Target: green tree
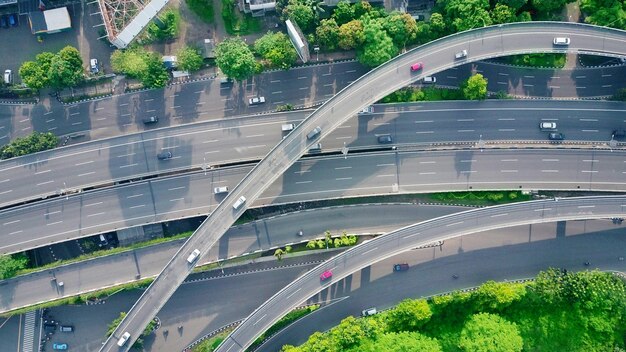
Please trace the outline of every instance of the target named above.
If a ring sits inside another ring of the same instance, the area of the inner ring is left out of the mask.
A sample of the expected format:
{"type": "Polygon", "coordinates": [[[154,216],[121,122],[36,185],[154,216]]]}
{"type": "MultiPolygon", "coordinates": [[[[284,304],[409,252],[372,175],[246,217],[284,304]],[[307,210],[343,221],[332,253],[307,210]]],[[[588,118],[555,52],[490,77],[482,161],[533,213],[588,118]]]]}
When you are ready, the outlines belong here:
{"type": "Polygon", "coordinates": [[[507,6],[513,9],[514,12],[516,12],[524,6],[529,1],[527,0],[497,0],[497,4],[502,4],[507,6]]]}
{"type": "Polygon", "coordinates": [[[362,49],[357,51],[357,59],[363,64],[370,67],[375,67],[387,61],[393,57],[399,52],[393,41],[383,28],[382,24],[377,20],[369,22],[366,26],[364,32],[364,44],[362,49]]]}
{"type": "Polygon", "coordinates": [[[602,26],[606,26],[615,28],[626,29],[626,4],[624,1],[616,0],[581,0],[580,7],[581,11],[588,15],[585,18],[585,22],[588,23],[602,26]]]}
{"type": "Polygon", "coordinates": [[[172,9],[168,9],[158,16],[158,18],[162,23],[163,25],[161,29],[153,20],[148,25],[146,31],[147,40],[150,42],[157,41],[164,41],[170,39],[176,38],[178,36],[180,24],[180,15],[177,11],[172,9]]]}
{"type": "Polygon", "coordinates": [[[349,316],[341,321],[340,324],[331,329],[330,333],[330,337],[340,352],[356,346],[359,346],[361,342],[367,337],[359,321],[353,317],[349,316]]]}
{"type": "Polygon", "coordinates": [[[473,352],[491,352],[495,351],[508,352],[518,352],[522,350],[523,345],[523,341],[516,324],[510,322],[495,314],[484,313],[480,313],[472,316],[462,329],[459,341],[459,348],[464,351],[473,352]]]}
{"type": "Polygon", "coordinates": [[[254,46],[254,50],[266,60],[272,66],[287,69],[295,63],[297,59],[297,54],[287,35],[281,32],[269,32],[262,37],[256,40],[254,46]]]}
{"type": "Polygon", "coordinates": [[[161,88],[166,86],[169,79],[169,75],[164,67],[159,54],[155,53],[149,53],[145,56],[146,66],[146,71],[141,74],[140,78],[143,85],[147,88],[161,88]]]}
{"type": "Polygon", "coordinates": [[[117,50],[112,53],[111,58],[111,66],[114,72],[122,73],[131,78],[140,78],[147,70],[147,62],[145,59],[147,52],[143,49],[139,47],[134,47],[126,50],[117,50]]]}
{"type": "MultiPolygon", "coordinates": [[[[354,13],[354,18],[357,19],[361,18],[363,15],[372,13],[373,12],[373,8],[369,2],[362,0],[357,2],[356,2],[352,5],[354,13]]],[[[372,18],[379,17],[377,16],[369,16],[372,18]]]]}
{"type": "Polygon", "coordinates": [[[474,292],[474,296],[481,310],[488,310],[486,309],[495,310],[501,310],[520,300],[525,296],[526,292],[525,286],[520,284],[511,284],[506,282],[500,283],[492,281],[488,281],[483,284],[474,292]]]}
{"type": "Polygon", "coordinates": [[[48,81],[48,77],[47,72],[43,70],[42,66],[36,62],[32,61],[25,61],[19,69],[19,74],[24,84],[30,88],[35,90],[39,90],[47,86],[48,81]]]}
{"type": "Polygon", "coordinates": [[[341,0],[337,5],[333,12],[332,18],[335,19],[336,23],[340,26],[349,22],[356,19],[353,6],[351,5],[349,1],[341,0]]]}
{"type": "Polygon", "coordinates": [[[334,50],[338,47],[339,37],[339,27],[334,18],[322,20],[320,24],[316,30],[316,35],[320,45],[325,48],[329,50],[334,50]]]}
{"type": "Polygon", "coordinates": [[[407,299],[402,301],[393,309],[388,314],[389,319],[388,323],[392,331],[415,331],[428,322],[432,315],[430,307],[426,301],[422,299],[407,299]]]}
{"type": "Polygon", "coordinates": [[[532,6],[536,9],[538,18],[549,18],[551,14],[561,10],[566,4],[575,1],[573,0],[532,0],[532,6]]]}
{"type": "Polygon", "coordinates": [[[359,20],[353,20],[344,24],[339,27],[339,41],[338,45],[343,49],[348,50],[356,48],[360,46],[363,42],[365,38],[364,29],[363,23],[359,20]]]}
{"type": "Polygon", "coordinates": [[[203,59],[198,49],[193,47],[183,46],[178,50],[177,54],[178,68],[184,71],[192,72],[200,69],[203,65],[203,59]]]}
{"type": "Polygon", "coordinates": [[[456,31],[461,31],[491,25],[491,19],[488,12],[490,8],[488,0],[450,0],[445,3],[445,10],[446,12],[444,17],[448,23],[452,23],[456,31]]]}
{"type": "Polygon", "coordinates": [[[52,59],[49,74],[49,82],[52,87],[59,89],[65,87],[73,86],[81,81],[83,76],[82,70],[79,72],[74,71],[72,65],[67,61],[57,55],[52,59]]]}
{"type": "Polygon", "coordinates": [[[465,98],[469,100],[482,100],[486,99],[487,95],[487,80],[480,74],[474,74],[469,78],[463,86],[463,93],[465,98]]]}
{"type": "Polygon", "coordinates": [[[297,23],[297,24],[303,32],[307,32],[312,29],[315,23],[316,16],[312,8],[308,5],[297,0],[289,0],[288,5],[284,8],[283,13],[284,18],[288,18],[297,23]]]}
{"type": "Polygon", "coordinates": [[[231,38],[223,41],[216,46],[216,64],[225,75],[236,80],[243,80],[248,78],[254,74],[256,69],[257,64],[249,47],[240,38],[231,38]]]}
{"type": "Polygon", "coordinates": [[[49,132],[44,133],[38,132],[33,132],[32,134],[25,137],[16,138],[14,141],[0,148],[0,159],[6,159],[20,156],[55,148],[58,144],[58,138],[53,133],[49,132]]]}
{"type": "Polygon", "coordinates": [[[19,270],[25,269],[28,263],[28,260],[26,256],[22,254],[16,254],[12,255],[0,255],[0,280],[8,279],[15,276],[19,270]]]}
{"type": "Polygon", "coordinates": [[[491,18],[493,23],[496,24],[515,22],[516,20],[515,10],[503,4],[497,4],[491,12],[491,18]]]}
{"type": "Polygon", "coordinates": [[[447,26],[442,15],[439,13],[434,12],[429,19],[429,21],[430,29],[436,39],[437,38],[444,36],[447,32],[447,26]]]}
{"type": "Polygon", "coordinates": [[[387,33],[392,39],[395,45],[399,47],[403,47],[408,43],[414,42],[416,40],[418,27],[416,22],[407,12],[402,14],[393,14],[383,19],[383,27],[387,33]]]}
{"type": "Polygon", "coordinates": [[[401,332],[397,333],[391,332],[382,335],[375,340],[368,340],[358,348],[358,352],[407,352],[411,351],[428,352],[441,352],[442,349],[437,339],[431,338],[416,332],[401,332]]]}
{"type": "Polygon", "coordinates": [[[83,73],[83,61],[79,51],[75,48],[71,46],[66,46],[58,52],[58,56],[65,61],[71,66],[73,70],[78,72],[83,73]]]}

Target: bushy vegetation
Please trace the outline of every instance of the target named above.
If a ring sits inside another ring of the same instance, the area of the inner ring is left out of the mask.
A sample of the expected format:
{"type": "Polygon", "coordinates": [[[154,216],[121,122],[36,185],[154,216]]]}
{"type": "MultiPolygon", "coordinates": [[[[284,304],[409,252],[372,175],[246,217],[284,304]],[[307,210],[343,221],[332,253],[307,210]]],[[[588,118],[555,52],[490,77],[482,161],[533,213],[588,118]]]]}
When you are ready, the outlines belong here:
{"type": "Polygon", "coordinates": [[[160,22],[160,26],[156,24],[154,20],[149,23],[147,27],[143,38],[143,42],[146,43],[161,42],[176,38],[178,34],[180,26],[180,15],[177,10],[168,9],[154,19],[160,22]]]}
{"type": "Polygon", "coordinates": [[[530,195],[523,194],[518,191],[474,191],[472,192],[450,192],[434,193],[430,195],[431,199],[441,202],[452,203],[461,202],[465,204],[486,205],[491,205],[522,201],[527,201],[531,199],[530,195]]]}
{"type": "Polygon", "coordinates": [[[358,236],[354,235],[349,235],[345,232],[339,237],[332,238],[330,231],[326,231],[324,239],[311,240],[307,242],[306,248],[311,249],[321,249],[333,247],[337,248],[355,245],[358,241],[358,236]]]}
{"type": "Polygon", "coordinates": [[[626,29],[626,3],[621,0],[581,0],[580,4],[580,8],[583,13],[586,14],[585,19],[586,23],[622,29],[626,29]]]}
{"type": "Polygon", "coordinates": [[[28,259],[25,255],[21,254],[15,254],[11,255],[0,255],[0,280],[8,279],[15,276],[19,270],[24,269],[28,263],[28,259]]]}
{"type": "Polygon", "coordinates": [[[202,57],[198,48],[186,46],[182,46],[177,52],[178,69],[184,71],[193,72],[201,69],[204,63],[202,57]]]}
{"type": "Polygon", "coordinates": [[[111,56],[111,67],[115,72],[122,73],[131,78],[138,78],[146,88],[152,88],[165,87],[169,79],[169,75],[163,65],[160,55],[156,53],[147,51],[140,47],[134,47],[124,50],[115,50],[111,56]]]}
{"type": "Polygon", "coordinates": [[[186,0],[186,2],[191,11],[199,17],[206,23],[213,23],[214,19],[214,13],[213,4],[211,0],[186,0]]]}
{"type": "Polygon", "coordinates": [[[221,15],[224,22],[227,33],[231,35],[245,35],[258,32],[261,30],[261,23],[259,18],[255,18],[248,14],[242,14],[236,7],[236,0],[222,0],[222,10],[221,15]]]}
{"type": "Polygon", "coordinates": [[[337,326],[325,333],[315,332],[303,345],[296,347],[287,345],[282,348],[283,352],[325,351],[329,352],[386,351],[448,351],[452,352],[533,351],[561,351],[576,352],[599,351],[624,351],[626,327],[626,286],[622,280],[611,274],[594,271],[572,273],[557,269],[549,269],[538,274],[536,281],[529,283],[504,283],[488,282],[471,292],[456,292],[450,295],[437,296],[430,299],[405,300],[393,309],[364,319],[346,318],[337,326]]]}
{"type": "Polygon", "coordinates": [[[255,52],[261,56],[266,66],[287,69],[291,67],[297,60],[297,54],[287,35],[281,32],[269,32],[255,41],[254,48],[255,52]]]}
{"type": "Polygon", "coordinates": [[[387,103],[404,102],[427,101],[456,100],[461,100],[465,99],[462,91],[458,89],[438,88],[434,88],[430,87],[428,88],[406,87],[398,90],[383,98],[380,102],[387,103]]]}
{"type": "Polygon", "coordinates": [[[243,80],[254,74],[258,69],[258,65],[251,50],[245,42],[238,38],[229,38],[219,43],[215,48],[216,56],[216,64],[227,77],[237,80],[243,80]]]}
{"type": "Polygon", "coordinates": [[[51,87],[57,89],[74,86],[84,80],[84,73],[83,62],[79,51],[75,48],[71,46],[66,46],[57,53],[43,52],[37,55],[34,61],[27,61],[23,63],[19,70],[19,75],[26,86],[35,90],[39,90],[45,87],[51,87]]]}
{"type": "Polygon", "coordinates": [[[44,133],[38,132],[34,132],[26,137],[20,137],[8,144],[0,148],[0,159],[7,159],[20,156],[47,150],[55,148],[58,144],[58,138],[53,133],[49,132],[44,133]]]}
{"type": "Polygon", "coordinates": [[[503,58],[503,60],[511,64],[515,65],[535,67],[564,68],[566,61],[566,54],[556,53],[538,53],[536,54],[514,55],[503,58]]]}

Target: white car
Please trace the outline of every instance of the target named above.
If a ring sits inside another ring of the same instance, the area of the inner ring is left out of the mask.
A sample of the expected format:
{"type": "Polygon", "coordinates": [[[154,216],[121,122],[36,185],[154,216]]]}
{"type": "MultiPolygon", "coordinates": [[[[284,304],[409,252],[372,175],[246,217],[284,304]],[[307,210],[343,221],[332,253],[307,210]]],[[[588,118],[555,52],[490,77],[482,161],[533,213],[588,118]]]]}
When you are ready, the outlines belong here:
{"type": "Polygon", "coordinates": [[[12,71],[9,69],[8,69],[4,71],[4,82],[7,84],[12,84],[12,71]]]}
{"type": "Polygon", "coordinates": [[[196,249],[188,256],[187,260],[190,264],[194,262],[198,257],[200,253],[201,252],[197,249],[196,249]]]}
{"type": "Polygon", "coordinates": [[[120,347],[124,346],[130,337],[130,333],[129,332],[125,332],[119,339],[117,343],[118,346],[120,347]]]}
{"type": "Polygon", "coordinates": [[[540,127],[541,130],[556,130],[557,126],[555,122],[541,122],[539,127],[540,127]]]}
{"type": "Polygon", "coordinates": [[[561,45],[566,46],[570,44],[570,38],[566,37],[555,37],[553,41],[553,44],[556,45],[561,45]]]}
{"type": "Polygon", "coordinates": [[[367,114],[374,113],[374,106],[370,105],[362,109],[358,114],[367,114]]]}
{"type": "Polygon", "coordinates": [[[249,99],[249,105],[256,105],[265,103],[265,98],[262,96],[258,96],[260,97],[254,97],[249,99]]]}

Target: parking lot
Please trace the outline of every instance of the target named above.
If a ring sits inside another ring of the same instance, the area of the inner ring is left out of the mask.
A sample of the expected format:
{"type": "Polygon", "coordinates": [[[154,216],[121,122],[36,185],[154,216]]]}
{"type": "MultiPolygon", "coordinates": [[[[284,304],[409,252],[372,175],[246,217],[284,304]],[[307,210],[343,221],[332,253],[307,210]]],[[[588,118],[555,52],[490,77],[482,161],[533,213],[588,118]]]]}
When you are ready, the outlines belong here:
{"type": "Polygon", "coordinates": [[[67,6],[73,28],[64,32],[45,35],[41,35],[42,41],[38,41],[37,35],[32,35],[27,15],[16,16],[19,24],[6,28],[0,27],[0,70],[12,69],[14,83],[21,83],[18,73],[19,68],[24,61],[34,60],[36,55],[44,51],[56,52],[67,45],[75,46],[81,53],[86,71],[88,70],[89,58],[97,58],[102,69],[103,66],[106,72],[110,72],[109,60],[110,54],[113,50],[107,41],[97,40],[104,32],[104,26],[96,26],[103,22],[98,8],[97,3],[80,3],[71,4],[67,6]]]}

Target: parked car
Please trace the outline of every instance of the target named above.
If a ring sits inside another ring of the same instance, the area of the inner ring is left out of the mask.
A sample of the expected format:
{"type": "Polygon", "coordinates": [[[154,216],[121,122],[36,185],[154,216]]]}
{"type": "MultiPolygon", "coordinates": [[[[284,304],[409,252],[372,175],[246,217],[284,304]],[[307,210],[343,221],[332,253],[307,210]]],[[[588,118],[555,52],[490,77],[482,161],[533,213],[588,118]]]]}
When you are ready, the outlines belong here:
{"type": "Polygon", "coordinates": [[[624,138],[626,135],[626,130],[623,129],[619,130],[617,129],[612,131],[612,137],[615,138],[624,138]]]}
{"type": "Polygon", "coordinates": [[[377,309],[375,307],[371,307],[371,308],[366,309],[362,311],[361,315],[364,317],[371,316],[377,314],[377,309]]]}
{"type": "Polygon", "coordinates": [[[97,59],[93,58],[91,59],[90,60],[90,70],[92,74],[96,74],[99,73],[99,64],[97,59]]]}
{"type": "Polygon", "coordinates": [[[64,325],[60,326],[60,331],[63,332],[72,332],[74,331],[74,327],[71,325],[64,325]]]}
{"type": "Polygon", "coordinates": [[[53,350],[66,350],[68,349],[68,345],[65,343],[53,343],[53,350]]]}
{"type": "Polygon", "coordinates": [[[378,136],[378,143],[385,144],[389,144],[393,142],[392,136],[387,134],[388,135],[384,135],[378,136]]]}
{"type": "Polygon", "coordinates": [[[332,278],[333,275],[331,271],[330,270],[326,270],[320,275],[320,279],[321,281],[325,281],[331,278],[332,278]]]}
{"type": "Polygon", "coordinates": [[[224,77],[220,78],[220,85],[228,85],[233,83],[233,80],[231,78],[227,77],[224,77]]]}
{"type": "Polygon", "coordinates": [[[422,62],[418,62],[411,65],[411,71],[417,71],[422,69],[423,68],[423,64],[422,62]]]}
{"type": "Polygon", "coordinates": [[[254,97],[249,99],[249,105],[257,105],[265,103],[265,98],[262,96],[258,96],[260,97],[254,97]]]}
{"type": "Polygon", "coordinates": [[[4,72],[4,82],[7,84],[12,84],[13,79],[12,72],[10,69],[6,69],[4,72]]]}
{"type": "Polygon", "coordinates": [[[144,124],[150,124],[157,123],[158,121],[158,117],[156,116],[150,116],[148,117],[144,117],[142,120],[144,124]]]}
{"type": "Polygon", "coordinates": [[[19,22],[18,23],[18,18],[16,14],[10,14],[9,17],[9,25],[13,27],[18,26],[19,22]]]}
{"type": "Polygon", "coordinates": [[[393,269],[394,272],[406,271],[409,269],[409,265],[406,263],[401,263],[397,264],[394,264],[393,269]]]}
{"type": "Polygon", "coordinates": [[[564,140],[565,137],[564,136],[562,133],[550,133],[549,136],[549,140],[556,141],[560,141],[564,140]]]}
{"type": "Polygon", "coordinates": [[[4,28],[8,28],[8,21],[6,16],[0,16],[0,27],[4,28]]]}
{"type": "Polygon", "coordinates": [[[172,157],[172,153],[169,151],[164,151],[166,152],[162,152],[156,155],[159,160],[164,160],[171,159],[172,157]]]}
{"type": "Polygon", "coordinates": [[[540,127],[541,130],[556,130],[557,126],[555,122],[541,122],[539,127],[540,127]]]}

